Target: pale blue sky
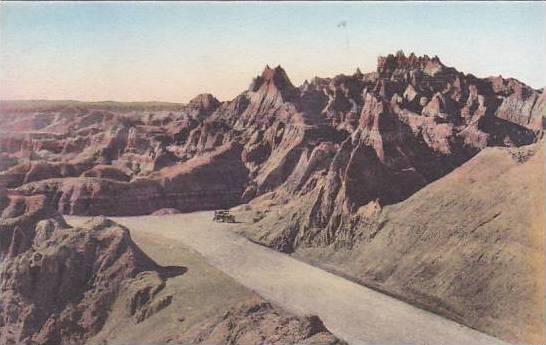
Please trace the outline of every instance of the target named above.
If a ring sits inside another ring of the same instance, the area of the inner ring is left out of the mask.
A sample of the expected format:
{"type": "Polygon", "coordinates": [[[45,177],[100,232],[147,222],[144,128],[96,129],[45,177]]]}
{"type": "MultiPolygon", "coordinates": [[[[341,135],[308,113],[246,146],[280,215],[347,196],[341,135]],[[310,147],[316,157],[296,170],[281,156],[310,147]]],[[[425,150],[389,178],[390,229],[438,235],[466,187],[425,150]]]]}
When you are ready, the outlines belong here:
{"type": "Polygon", "coordinates": [[[395,52],[399,49],[418,54],[438,55],[444,63],[478,76],[499,75],[515,77],[537,88],[546,86],[546,6],[544,2],[524,3],[423,3],[409,2],[387,3],[293,3],[122,3],[118,2],[98,3],[4,3],[0,4],[0,99],[19,99],[142,100],[186,101],[198,93],[211,92],[222,100],[230,99],[246,88],[252,77],[261,72],[264,66],[281,64],[296,85],[313,76],[331,76],[341,73],[352,73],[359,66],[363,72],[375,70],[377,56],[395,52]],[[336,27],[340,21],[347,21],[347,28],[336,27]]]}

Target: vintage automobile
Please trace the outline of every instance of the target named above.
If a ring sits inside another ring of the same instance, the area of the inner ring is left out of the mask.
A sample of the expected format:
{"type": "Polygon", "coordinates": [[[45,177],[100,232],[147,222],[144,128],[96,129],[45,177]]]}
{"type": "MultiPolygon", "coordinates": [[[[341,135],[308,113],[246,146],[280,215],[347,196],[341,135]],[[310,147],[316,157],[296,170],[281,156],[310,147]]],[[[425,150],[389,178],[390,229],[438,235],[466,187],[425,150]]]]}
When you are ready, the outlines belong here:
{"type": "Polygon", "coordinates": [[[234,223],[235,222],[235,218],[231,213],[230,215],[229,210],[215,210],[214,213],[213,221],[220,222],[234,223]]]}

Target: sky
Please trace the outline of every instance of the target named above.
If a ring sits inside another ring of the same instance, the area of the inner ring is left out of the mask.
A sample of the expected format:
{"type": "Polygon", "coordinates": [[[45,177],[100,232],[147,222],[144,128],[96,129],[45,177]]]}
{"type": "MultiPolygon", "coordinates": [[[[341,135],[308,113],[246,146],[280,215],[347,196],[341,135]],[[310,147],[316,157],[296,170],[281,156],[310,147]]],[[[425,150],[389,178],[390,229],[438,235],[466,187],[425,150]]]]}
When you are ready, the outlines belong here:
{"type": "Polygon", "coordinates": [[[186,102],[199,93],[210,92],[222,101],[231,99],[247,88],[253,77],[260,74],[266,64],[272,66],[281,65],[296,86],[315,76],[327,77],[343,73],[352,74],[358,66],[363,72],[375,71],[378,56],[402,50],[407,53],[438,55],[443,63],[479,77],[498,75],[516,78],[536,88],[546,87],[546,2],[508,2],[494,3],[450,2],[446,3],[416,2],[367,2],[355,3],[331,2],[311,3],[307,2],[231,3],[210,2],[174,3],[142,2],[36,2],[32,3],[0,2],[0,99],[74,99],[86,101],[112,100],[123,101],[161,101],[186,102]]]}

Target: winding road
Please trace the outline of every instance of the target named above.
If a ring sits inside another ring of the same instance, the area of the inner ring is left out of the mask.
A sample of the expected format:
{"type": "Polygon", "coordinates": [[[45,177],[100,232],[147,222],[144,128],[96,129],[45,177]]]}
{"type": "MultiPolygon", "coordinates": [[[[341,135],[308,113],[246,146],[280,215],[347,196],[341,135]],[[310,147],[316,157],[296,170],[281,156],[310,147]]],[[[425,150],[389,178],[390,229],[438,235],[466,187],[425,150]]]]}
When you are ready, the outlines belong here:
{"type": "MultiPolygon", "coordinates": [[[[499,340],[429,312],[425,311],[295,259],[289,256],[251,242],[230,230],[235,224],[221,224],[212,222],[212,212],[196,212],[185,214],[162,216],[110,217],[115,221],[129,228],[131,232],[141,232],[165,238],[166,250],[172,250],[172,244],[181,243],[199,253],[209,262],[243,285],[296,314],[314,314],[319,316],[330,331],[340,338],[352,345],[470,345],[507,344],[499,340]]],[[[70,224],[79,225],[89,217],[66,217],[70,224]]]]}

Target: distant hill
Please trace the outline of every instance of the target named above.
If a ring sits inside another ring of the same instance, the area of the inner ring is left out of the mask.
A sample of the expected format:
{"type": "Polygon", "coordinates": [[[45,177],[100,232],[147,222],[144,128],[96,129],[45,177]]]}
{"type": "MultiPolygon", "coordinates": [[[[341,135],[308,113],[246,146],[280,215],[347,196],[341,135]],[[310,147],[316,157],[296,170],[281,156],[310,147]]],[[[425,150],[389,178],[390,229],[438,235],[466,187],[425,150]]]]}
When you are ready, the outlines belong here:
{"type": "Polygon", "coordinates": [[[152,101],[144,102],[125,102],[109,101],[87,102],[72,100],[0,100],[0,112],[16,112],[39,111],[57,111],[69,107],[73,107],[122,112],[127,111],[155,111],[164,110],[175,111],[180,110],[183,104],[179,103],[163,102],[152,101]]]}

